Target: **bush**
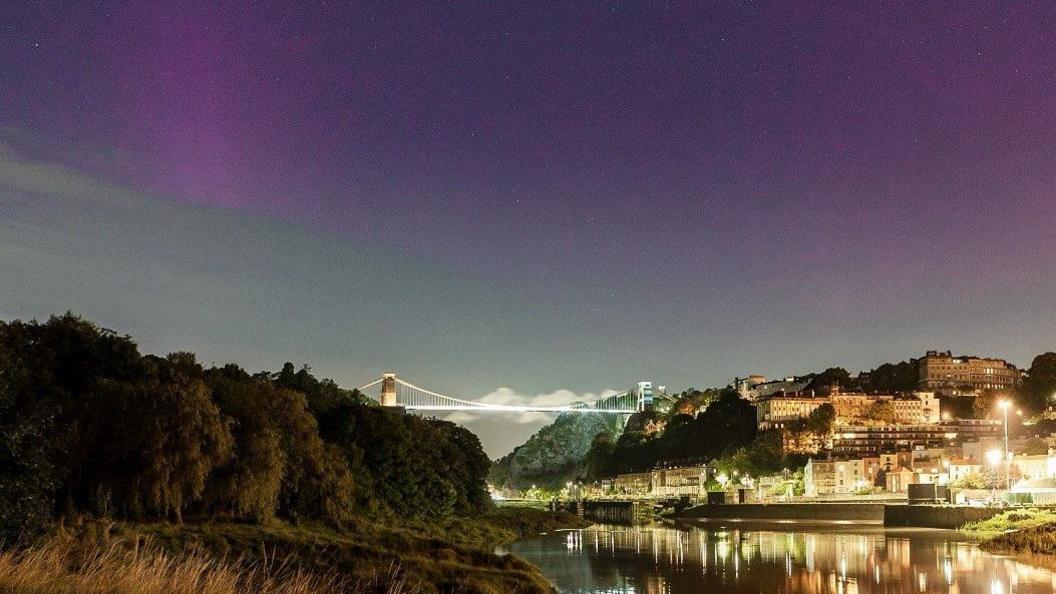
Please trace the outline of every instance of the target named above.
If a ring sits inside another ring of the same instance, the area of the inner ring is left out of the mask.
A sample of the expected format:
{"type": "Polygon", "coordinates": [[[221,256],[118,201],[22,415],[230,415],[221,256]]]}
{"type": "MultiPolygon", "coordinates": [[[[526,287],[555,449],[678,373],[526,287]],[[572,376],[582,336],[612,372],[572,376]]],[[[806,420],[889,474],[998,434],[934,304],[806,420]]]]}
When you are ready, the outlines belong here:
{"type": "Polygon", "coordinates": [[[1012,530],[1021,530],[1056,523],[1056,510],[1048,508],[1026,508],[1007,511],[985,520],[967,523],[962,529],[967,532],[981,534],[993,534],[1005,532],[1012,530]]]}

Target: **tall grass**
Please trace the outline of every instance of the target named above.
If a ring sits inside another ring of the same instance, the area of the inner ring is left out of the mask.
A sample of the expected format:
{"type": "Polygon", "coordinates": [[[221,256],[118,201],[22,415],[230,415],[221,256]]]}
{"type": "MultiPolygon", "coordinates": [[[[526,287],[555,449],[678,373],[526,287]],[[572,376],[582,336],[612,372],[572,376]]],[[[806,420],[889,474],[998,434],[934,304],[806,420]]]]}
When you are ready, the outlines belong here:
{"type": "Polygon", "coordinates": [[[366,580],[347,581],[334,574],[322,576],[306,572],[280,561],[248,563],[211,558],[203,554],[191,553],[180,555],[168,554],[148,544],[129,547],[116,542],[101,541],[87,544],[59,535],[37,547],[0,552],[0,592],[7,594],[276,594],[417,594],[418,589],[408,584],[395,566],[389,568],[390,574],[366,580]]]}
{"type": "Polygon", "coordinates": [[[988,519],[968,523],[961,529],[967,532],[985,536],[991,536],[1011,531],[1029,529],[1056,523],[1056,509],[1048,508],[1023,508],[1003,512],[988,519]]]}

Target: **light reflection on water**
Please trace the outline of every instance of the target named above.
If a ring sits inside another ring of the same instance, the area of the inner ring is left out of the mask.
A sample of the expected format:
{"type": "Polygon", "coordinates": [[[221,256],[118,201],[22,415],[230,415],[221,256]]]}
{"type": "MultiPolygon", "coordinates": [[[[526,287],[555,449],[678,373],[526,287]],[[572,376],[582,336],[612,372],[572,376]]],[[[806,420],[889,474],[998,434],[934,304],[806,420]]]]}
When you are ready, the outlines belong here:
{"type": "Polygon", "coordinates": [[[868,594],[1050,594],[1056,591],[1056,575],[1051,571],[985,553],[953,531],[838,527],[795,531],[786,525],[778,529],[702,525],[690,528],[598,525],[581,531],[557,532],[512,544],[510,551],[539,566],[564,594],[674,594],[706,592],[739,593],[868,594]]]}

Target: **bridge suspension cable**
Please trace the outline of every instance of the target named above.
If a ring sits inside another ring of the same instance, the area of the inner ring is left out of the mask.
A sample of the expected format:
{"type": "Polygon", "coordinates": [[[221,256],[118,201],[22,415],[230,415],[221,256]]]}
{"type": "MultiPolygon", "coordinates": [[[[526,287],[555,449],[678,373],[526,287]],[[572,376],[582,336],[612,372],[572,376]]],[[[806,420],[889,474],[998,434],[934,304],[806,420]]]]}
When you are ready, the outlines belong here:
{"type": "Polygon", "coordinates": [[[381,378],[360,387],[359,391],[364,392],[381,384],[381,394],[377,399],[385,406],[399,406],[411,411],[433,411],[444,412],[467,411],[520,413],[530,412],[557,413],[573,412],[582,413],[591,413],[630,414],[641,410],[641,401],[631,390],[609,395],[592,402],[583,402],[553,406],[527,405],[513,405],[479,402],[444,395],[421,387],[396,377],[395,374],[385,374],[381,378]]]}

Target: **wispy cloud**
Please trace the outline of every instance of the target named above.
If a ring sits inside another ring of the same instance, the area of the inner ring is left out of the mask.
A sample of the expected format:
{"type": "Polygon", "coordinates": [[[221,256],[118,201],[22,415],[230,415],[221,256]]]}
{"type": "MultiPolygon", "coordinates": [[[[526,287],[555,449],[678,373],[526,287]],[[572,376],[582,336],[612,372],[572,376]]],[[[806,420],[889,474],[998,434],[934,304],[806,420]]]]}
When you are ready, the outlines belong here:
{"type": "MultiPolygon", "coordinates": [[[[606,389],[596,393],[587,392],[579,393],[566,389],[561,389],[551,392],[532,395],[520,393],[508,387],[501,387],[475,400],[481,403],[510,406],[537,406],[544,407],[562,406],[582,402],[591,402],[620,393],[617,389],[606,389]]],[[[450,421],[463,424],[473,422],[485,417],[491,418],[502,415],[506,420],[521,424],[541,423],[553,419],[554,413],[533,412],[515,413],[477,413],[460,411],[449,415],[445,418],[450,421]]]]}

